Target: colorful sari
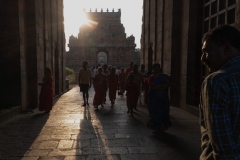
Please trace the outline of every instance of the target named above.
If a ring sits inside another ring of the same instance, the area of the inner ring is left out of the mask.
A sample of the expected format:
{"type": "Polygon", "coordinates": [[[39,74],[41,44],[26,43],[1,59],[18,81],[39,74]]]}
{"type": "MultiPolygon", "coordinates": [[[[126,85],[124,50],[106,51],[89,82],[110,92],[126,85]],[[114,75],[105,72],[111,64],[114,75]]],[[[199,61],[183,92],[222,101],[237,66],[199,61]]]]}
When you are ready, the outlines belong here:
{"type": "Polygon", "coordinates": [[[105,90],[106,80],[106,76],[102,74],[99,74],[95,75],[94,83],[95,95],[94,93],[93,104],[95,106],[97,106],[102,104],[105,98],[105,90]]]}
{"type": "MultiPolygon", "coordinates": [[[[170,104],[168,94],[169,87],[164,88],[166,89],[158,90],[153,90],[150,86],[148,94],[148,108],[150,116],[151,117],[147,125],[150,128],[154,130],[165,130],[169,127],[171,126],[170,117],[169,119],[170,104]]],[[[149,79],[149,84],[159,85],[163,85],[168,83],[169,79],[169,76],[165,74],[160,74],[156,76],[152,75],[149,79]]]]}
{"type": "Polygon", "coordinates": [[[53,87],[53,79],[51,75],[45,75],[43,79],[43,83],[40,83],[41,87],[41,89],[39,99],[39,111],[50,111],[52,109],[53,105],[53,94],[54,96],[53,87]]]}

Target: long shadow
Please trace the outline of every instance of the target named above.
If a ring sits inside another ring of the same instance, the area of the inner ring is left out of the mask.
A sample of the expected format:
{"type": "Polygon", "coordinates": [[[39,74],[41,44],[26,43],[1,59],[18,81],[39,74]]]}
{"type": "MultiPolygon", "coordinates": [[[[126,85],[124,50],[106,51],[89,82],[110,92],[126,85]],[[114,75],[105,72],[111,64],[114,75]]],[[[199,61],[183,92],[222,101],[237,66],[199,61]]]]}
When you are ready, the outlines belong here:
{"type": "MultiPolygon", "coordinates": [[[[95,159],[113,159],[111,154],[109,155],[105,154],[105,152],[104,148],[106,148],[106,145],[105,138],[107,135],[103,133],[103,128],[105,127],[101,125],[98,120],[99,120],[97,115],[101,112],[103,108],[99,109],[100,110],[95,110],[91,104],[92,104],[92,98],[94,98],[90,96],[89,100],[90,104],[90,106],[88,106],[84,107],[83,112],[83,118],[80,123],[80,132],[77,137],[77,142],[76,149],[81,151],[81,156],[76,156],[76,158],[95,159]]],[[[89,92],[94,92],[92,88],[89,92]]]]}
{"type": "Polygon", "coordinates": [[[31,147],[34,141],[35,141],[39,134],[42,130],[49,117],[49,114],[41,113],[34,113],[32,114],[21,114],[10,120],[0,125],[0,159],[19,159],[24,156],[31,147]]]}
{"type": "Polygon", "coordinates": [[[108,96],[107,97],[107,101],[103,108],[99,106],[99,110],[95,110],[95,115],[98,121],[100,126],[102,126],[100,134],[105,138],[101,141],[105,141],[105,146],[103,148],[103,154],[109,153],[107,154],[109,154],[116,159],[132,159],[133,157],[131,158],[127,156],[131,154],[129,152],[128,147],[136,147],[140,145],[140,144],[137,139],[134,135],[138,135],[139,133],[136,126],[133,127],[128,125],[132,122],[129,121],[135,121],[134,118],[127,115],[127,109],[125,99],[126,98],[120,97],[117,95],[115,104],[112,109],[111,106],[108,96]]]}
{"type": "MultiPolygon", "coordinates": [[[[190,159],[199,159],[200,152],[200,148],[197,148],[195,145],[191,144],[185,140],[180,137],[177,136],[172,134],[173,133],[164,132],[160,133],[157,132],[153,133],[152,137],[155,141],[166,145],[164,146],[170,148],[171,151],[169,152],[173,151],[175,155],[179,155],[179,159],[190,159]]],[[[186,139],[189,137],[185,137],[186,139]]],[[[164,155],[167,156],[169,155],[164,155]]]]}
{"type": "MultiPolygon", "coordinates": [[[[49,113],[41,112],[36,108],[31,112],[22,112],[22,113],[7,121],[0,124],[0,159],[12,159],[14,160],[23,158],[32,147],[34,147],[33,144],[41,133],[46,133],[48,128],[44,127],[49,118],[49,113]]],[[[54,104],[57,102],[60,97],[54,99],[54,104]]]]}
{"type": "MultiPolygon", "coordinates": [[[[173,121],[173,130],[169,129],[168,131],[161,133],[152,132],[151,130],[146,127],[149,117],[148,111],[146,106],[138,105],[138,111],[135,111],[134,118],[127,115],[127,109],[122,99],[121,104],[116,101],[116,105],[111,109],[110,104],[107,100],[107,104],[103,108],[99,106],[99,110],[94,110],[93,106],[87,107],[84,108],[84,118],[80,125],[80,132],[78,136],[78,141],[79,145],[77,147],[81,149],[83,155],[87,158],[93,158],[107,156],[106,153],[113,157],[117,159],[121,159],[120,155],[125,154],[125,155],[130,154],[128,150],[134,149],[134,147],[144,147],[142,148],[154,147],[158,150],[156,152],[160,153],[160,159],[175,159],[170,156],[178,156],[177,160],[195,159],[199,159],[200,150],[200,146],[199,148],[186,137],[182,136],[181,126],[183,126],[182,129],[186,129],[182,121],[178,123],[178,117],[170,114],[173,121]],[[146,134],[142,138],[141,134],[146,134]],[[123,107],[120,110],[119,107],[123,107]],[[133,137],[136,135],[138,137],[133,137]],[[117,149],[121,148],[121,150],[117,149]]],[[[92,102],[92,99],[89,101],[92,102]]]]}
{"type": "MultiPolygon", "coordinates": [[[[152,133],[149,137],[151,142],[162,144],[159,146],[164,146],[170,149],[169,150],[164,152],[166,153],[161,155],[164,156],[160,158],[164,158],[168,157],[169,152],[173,152],[175,156],[176,155],[179,155],[178,159],[180,160],[191,159],[199,159],[200,151],[201,153],[200,142],[197,146],[196,141],[198,140],[195,140],[195,142],[187,139],[193,139],[193,137],[188,136],[185,132],[193,127],[194,126],[189,124],[195,122],[181,120],[179,119],[179,115],[171,114],[171,110],[170,113],[170,118],[172,122],[172,127],[170,127],[167,131],[161,132],[152,131],[152,133]]],[[[147,123],[149,119],[148,112],[146,106],[140,106],[139,104],[139,111],[135,113],[135,118],[134,120],[146,126],[147,123]]],[[[191,134],[195,134],[197,133],[193,133],[191,134]]],[[[186,116],[185,119],[187,119],[186,116]]]]}

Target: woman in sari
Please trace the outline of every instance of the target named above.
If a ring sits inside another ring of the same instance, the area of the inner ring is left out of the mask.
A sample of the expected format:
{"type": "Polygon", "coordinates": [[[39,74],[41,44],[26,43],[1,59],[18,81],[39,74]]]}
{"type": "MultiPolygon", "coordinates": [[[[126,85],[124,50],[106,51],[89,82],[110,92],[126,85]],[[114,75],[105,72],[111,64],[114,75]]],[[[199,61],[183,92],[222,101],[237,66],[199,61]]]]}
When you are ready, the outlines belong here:
{"type": "Polygon", "coordinates": [[[147,125],[150,128],[157,131],[163,131],[169,129],[167,128],[171,126],[170,117],[169,119],[170,104],[169,100],[168,93],[170,82],[170,77],[167,75],[162,73],[160,66],[160,64],[154,64],[152,70],[153,68],[153,74],[150,76],[149,81],[148,103],[148,108],[150,116],[150,119],[147,125]]]}
{"type": "Polygon", "coordinates": [[[44,111],[48,113],[52,110],[53,102],[53,94],[54,96],[53,89],[53,80],[51,70],[50,68],[46,67],[45,70],[45,75],[41,83],[37,83],[41,86],[41,89],[39,99],[39,111],[44,111]]]}
{"type": "Polygon", "coordinates": [[[106,74],[105,76],[102,72],[102,68],[100,68],[102,67],[98,68],[98,74],[96,74],[94,80],[93,84],[94,86],[95,92],[94,96],[93,101],[94,108],[98,109],[98,107],[100,104],[103,108],[103,102],[105,98],[105,86],[107,82],[106,81],[106,74]]]}

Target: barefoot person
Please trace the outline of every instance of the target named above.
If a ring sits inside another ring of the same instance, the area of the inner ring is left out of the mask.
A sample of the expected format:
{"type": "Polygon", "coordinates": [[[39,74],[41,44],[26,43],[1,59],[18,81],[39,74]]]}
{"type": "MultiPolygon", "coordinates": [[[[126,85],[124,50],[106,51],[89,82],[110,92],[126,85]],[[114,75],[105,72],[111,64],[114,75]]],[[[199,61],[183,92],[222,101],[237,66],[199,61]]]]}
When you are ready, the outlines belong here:
{"type": "Polygon", "coordinates": [[[53,89],[53,82],[52,73],[50,68],[46,67],[45,70],[45,74],[43,79],[41,83],[37,84],[41,86],[41,89],[39,99],[39,111],[44,111],[48,113],[50,112],[53,106],[53,94],[54,96],[53,89]]]}
{"type": "Polygon", "coordinates": [[[118,76],[119,75],[115,74],[115,68],[111,68],[111,72],[110,73],[107,77],[108,81],[109,97],[109,98],[111,102],[111,107],[112,109],[115,102],[117,89],[118,87],[118,76]]]}
{"type": "Polygon", "coordinates": [[[87,68],[88,64],[88,62],[86,61],[83,62],[83,67],[80,69],[79,74],[79,82],[80,92],[84,93],[83,94],[83,99],[84,101],[83,106],[89,105],[88,100],[89,96],[88,91],[90,87],[91,89],[91,81],[92,83],[91,76],[91,70],[87,68]]]}
{"type": "Polygon", "coordinates": [[[168,129],[171,125],[170,116],[169,118],[170,106],[169,98],[168,94],[170,85],[170,77],[166,74],[162,73],[162,68],[161,70],[160,64],[157,63],[153,65],[152,69],[153,73],[149,78],[149,83],[148,102],[148,108],[150,116],[150,119],[147,125],[150,129],[161,132],[168,129]]]}
{"type": "Polygon", "coordinates": [[[133,108],[137,105],[138,93],[137,89],[138,87],[136,83],[134,83],[134,77],[133,75],[129,75],[127,79],[126,85],[125,88],[127,92],[126,95],[127,98],[126,99],[128,109],[127,113],[130,113],[133,118],[133,108]]]}
{"type": "MultiPolygon", "coordinates": [[[[137,85],[137,93],[139,96],[141,89],[142,91],[143,77],[141,73],[140,73],[138,69],[138,65],[137,64],[133,64],[133,70],[130,72],[129,72],[128,76],[131,75],[135,76],[134,77],[134,81],[133,79],[134,83],[138,84],[137,85]]],[[[136,105],[135,104],[134,109],[138,110],[137,109],[137,102],[136,105]]],[[[136,100],[138,103],[138,98],[136,100]]]]}
{"type": "Polygon", "coordinates": [[[107,82],[106,81],[106,75],[105,75],[101,72],[103,71],[101,67],[99,68],[98,69],[98,74],[96,74],[93,82],[94,87],[95,91],[93,102],[94,108],[98,109],[98,107],[100,104],[103,108],[103,102],[105,98],[105,86],[107,82]]]}

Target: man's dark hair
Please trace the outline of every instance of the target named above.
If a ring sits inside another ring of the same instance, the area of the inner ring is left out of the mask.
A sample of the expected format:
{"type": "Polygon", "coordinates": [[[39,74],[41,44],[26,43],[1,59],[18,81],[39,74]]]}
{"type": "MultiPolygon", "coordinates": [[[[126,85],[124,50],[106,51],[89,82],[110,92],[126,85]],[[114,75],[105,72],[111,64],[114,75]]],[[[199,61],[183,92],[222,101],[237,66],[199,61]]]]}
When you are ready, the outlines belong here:
{"type": "Polygon", "coordinates": [[[220,46],[227,42],[228,43],[232,46],[240,51],[240,31],[236,28],[232,26],[228,25],[220,25],[212,29],[206,33],[204,35],[202,39],[202,44],[204,41],[208,41],[210,40],[216,42],[216,44],[220,46]]]}

